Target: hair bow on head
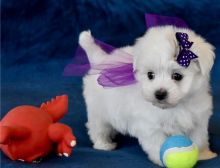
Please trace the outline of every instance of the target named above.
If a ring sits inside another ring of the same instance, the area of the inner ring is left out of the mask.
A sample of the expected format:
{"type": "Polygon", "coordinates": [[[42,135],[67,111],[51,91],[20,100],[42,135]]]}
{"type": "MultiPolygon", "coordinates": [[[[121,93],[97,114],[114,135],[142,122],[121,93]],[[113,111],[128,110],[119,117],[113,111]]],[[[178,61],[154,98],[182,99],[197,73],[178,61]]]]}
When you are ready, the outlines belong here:
{"type": "Polygon", "coordinates": [[[188,41],[188,35],[187,33],[177,32],[176,34],[176,38],[179,43],[180,49],[179,53],[177,57],[177,60],[178,64],[186,68],[190,65],[191,60],[198,58],[198,56],[191,51],[189,50],[193,44],[193,42],[188,41]]]}

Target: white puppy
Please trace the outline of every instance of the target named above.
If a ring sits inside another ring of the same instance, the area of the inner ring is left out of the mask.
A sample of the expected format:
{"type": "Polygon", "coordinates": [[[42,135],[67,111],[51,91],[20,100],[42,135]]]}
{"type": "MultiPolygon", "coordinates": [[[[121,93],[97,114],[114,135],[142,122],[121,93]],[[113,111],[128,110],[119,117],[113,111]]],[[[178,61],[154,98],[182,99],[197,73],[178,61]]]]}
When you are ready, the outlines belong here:
{"type": "MultiPolygon", "coordinates": [[[[215,55],[213,46],[208,43],[202,38],[190,30],[169,26],[150,28],[144,36],[138,39],[134,46],[129,46],[124,48],[118,49],[129,53],[133,56],[133,65],[135,76],[137,83],[128,86],[109,88],[104,88],[97,83],[97,79],[99,75],[86,75],[84,78],[84,95],[87,107],[88,115],[88,122],[87,124],[89,136],[94,144],[94,148],[104,150],[112,150],[116,147],[116,143],[113,143],[111,138],[118,132],[136,137],[143,149],[154,163],[162,165],[159,157],[159,153],[161,145],[168,136],[183,134],[189,137],[198,146],[200,153],[200,159],[208,159],[217,156],[209,150],[208,125],[209,119],[212,114],[212,99],[209,82],[210,76],[210,71],[212,67],[215,55]],[[177,32],[183,32],[189,34],[189,39],[193,44],[190,50],[198,56],[198,59],[191,61],[190,66],[186,68],[179,65],[176,61],[176,57],[179,52],[179,46],[175,34],[177,32]]],[[[89,31],[80,33],[79,43],[86,52],[88,56],[90,63],[98,64],[105,60],[108,55],[98,46],[94,42],[94,40],[89,31]]],[[[117,56],[117,52],[113,52],[111,56],[117,56]]]]}

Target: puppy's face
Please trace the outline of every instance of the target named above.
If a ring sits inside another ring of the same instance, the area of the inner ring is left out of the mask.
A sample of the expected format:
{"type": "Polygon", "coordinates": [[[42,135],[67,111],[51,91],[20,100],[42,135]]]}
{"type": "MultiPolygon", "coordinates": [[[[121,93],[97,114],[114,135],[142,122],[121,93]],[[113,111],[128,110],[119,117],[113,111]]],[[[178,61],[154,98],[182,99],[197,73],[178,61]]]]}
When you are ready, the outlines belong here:
{"type": "Polygon", "coordinates": [[[212,46],[204,41],[202,38],[196,35],[192,31],[184,29],[179,29],[169,26],[165,26],[167,27],[162,27],[150,29],[143,37],[139,39],[134,47],[134,68],[136,73],[136,77],[141,87],[142,93],[144,97],[147,101],[152,102],[152,104],[161,108],[170,108],[176,105],[189,96],[193,96],[201,87],[208,87],[209,73],[213,64],[214,55],[212,46]],[[180,65],[176,62],[176,58],[179,52],[179,46],[175,36],[175,32],[186,32],[189,36],[189,41],[194,42],[190,50],[196,54],[199,58],[196,60],[191,61],[190,66],[186,68],[180,65]]]}

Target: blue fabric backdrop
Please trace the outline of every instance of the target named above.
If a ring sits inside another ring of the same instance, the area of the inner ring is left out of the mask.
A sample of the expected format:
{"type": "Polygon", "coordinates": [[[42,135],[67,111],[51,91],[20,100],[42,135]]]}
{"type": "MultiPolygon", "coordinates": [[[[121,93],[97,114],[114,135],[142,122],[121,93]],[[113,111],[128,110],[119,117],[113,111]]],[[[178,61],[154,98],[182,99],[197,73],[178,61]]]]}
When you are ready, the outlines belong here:
{"type": "MultiPolygon", "coordinates": [[[[148,160],[146,155],[139,146],[137,140],[129,137],[120,136],[116,139],[119,144],[117,150],[110,152],[99,151],[92,149],[92,145],[87,135],[85,126],[86,118],[86,112],[85,105],[82,95],[82,86],[81,78],[68,78],[62,76],[62,71],[73,55],[77,45],[78,36],[80,31],[90,28],[95,37],[113,45],[117,47],[133,43],[134,39],[142,35],[145,31],[145,27],[144,12],[173,16],[177,16],[184,19],[195,31],[203,36],[216,47],[216,53],[217,57],[212,73],[212,83],[214,99],[214,114],[210,122],[210,141],[212,149],[220,154],[220,79],[219,75],[220,67],[220,2],[217,0],[202,0],[198,1],[190,0],[135,0],[131,1],[125,0],[76,0],[72,1],[52,0],[3,0],[1,6],[1,97],[1,118],[10,108],[23,104],[38,105],[42,102],[48,100],[54,96],[65,93],[69,95],[69,113],[61,120],[72,127],[78,139],[78,144],[73,154],[70,158],[66,158],[58,157],[54,154],[50,154],[41,164],[36,165],[32,165],[11,161],[3,155],[1,155],[1,166],[5,168],[10,167],[65,167],[81,168],[112,167],[118,168],[125,167],[132,167],[139,168],[146,167],[150,168],[157,167],[148,160]]],[[[220,157],[207,161],[202,161],[198,163],[197,167],[202,168],[217,168],[220,164],[220,157]]]]}

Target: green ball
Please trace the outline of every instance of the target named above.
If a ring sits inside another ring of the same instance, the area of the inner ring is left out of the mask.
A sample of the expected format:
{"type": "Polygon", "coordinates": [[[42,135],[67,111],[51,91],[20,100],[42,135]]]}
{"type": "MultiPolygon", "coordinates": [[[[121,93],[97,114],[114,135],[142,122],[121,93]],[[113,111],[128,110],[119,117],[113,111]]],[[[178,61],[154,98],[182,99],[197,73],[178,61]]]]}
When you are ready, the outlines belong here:
{"type": "Polygon", "coordinates": [[[178,136],[172,136],[167,139],[162,146],[160,152],[160,156],[161,160],[166,167],[171,168],[191,168],[197,163],[198,157],[199,152],[197,146],[194,144],[192,142],[189,138],[186,137],[181,135],[176,135],[178,136]]]}

